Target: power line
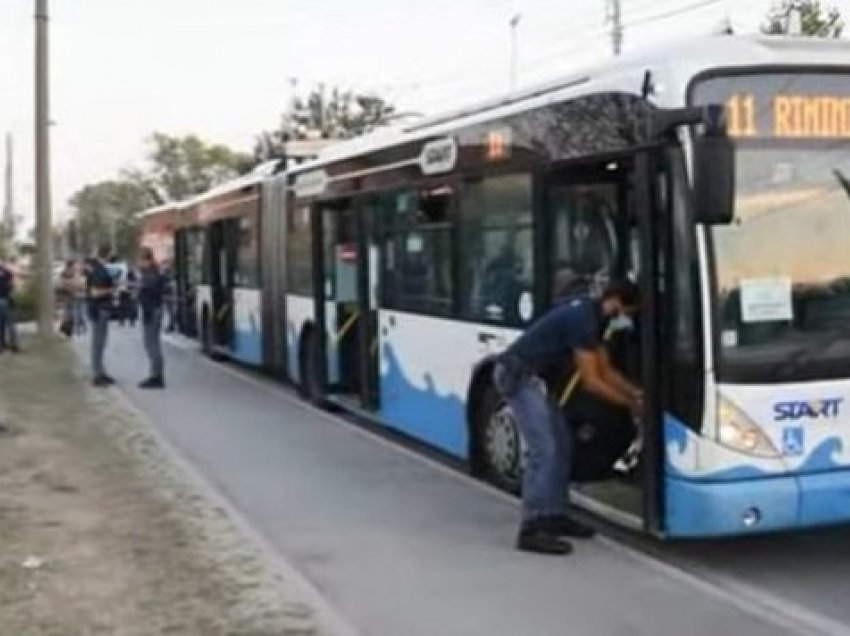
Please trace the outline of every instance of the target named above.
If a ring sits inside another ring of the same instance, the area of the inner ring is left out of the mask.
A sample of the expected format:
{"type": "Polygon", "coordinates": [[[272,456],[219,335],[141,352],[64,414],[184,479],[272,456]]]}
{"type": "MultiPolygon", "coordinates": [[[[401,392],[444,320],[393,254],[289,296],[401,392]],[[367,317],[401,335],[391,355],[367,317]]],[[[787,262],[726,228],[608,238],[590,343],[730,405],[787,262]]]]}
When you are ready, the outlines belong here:
{"type": "Polygon", "coordinates": [[[624,26],[637,26],[667,19],[675,16],[694,11],[713,5],[719,4],[725,0],[702,0],[704,1],[694,3],[675,9],[627,22],[624,26]]]}
{"type": "MultiPolygon", "coordinates": [[[[589,43],[600,40],[611,32],[603,27],[589,32],[578,39],[572,38],[568,43],[559,45],[542,54],[523,61],[519,67],[524,69],[586,49],[589,43]]],[[[466,88],[490,82],[489,78],[481,77],[479,69],[471,69],[467,72],[456,74],[433,81],[415,82],[395,87],[396,91],[428,92],[458,84],[464,84],[466,88]],[[473,76],[479,79],[470,81],[473,76]]],[[[624,22],[622,27],[644,27],[650,24],[718,4],[724,0],[702,0],[653,14],[641,16],[624,22]]],[[[651,5],[649,1],[638,3],[638,7],[643,8],[651,5]]]]}

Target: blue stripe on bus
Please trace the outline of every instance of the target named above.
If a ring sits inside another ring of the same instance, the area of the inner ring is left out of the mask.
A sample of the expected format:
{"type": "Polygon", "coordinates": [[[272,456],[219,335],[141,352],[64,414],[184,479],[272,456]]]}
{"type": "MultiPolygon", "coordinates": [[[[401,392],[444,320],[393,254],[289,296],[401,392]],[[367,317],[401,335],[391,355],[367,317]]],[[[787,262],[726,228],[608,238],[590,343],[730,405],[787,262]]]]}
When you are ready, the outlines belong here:
{"type": "Polygon", "coordinates": [[[799,491],[797,481],[793,476],[721,482],[699,482],[669,477],[665,478],[665,533],[671,537],[697,537],[744,534],[748,532],[757,533],[796,527],[798,519],[798,499],[799,491]],[[758,509],[759,523],[749,527],[743,524],[743,516],[753,509],[758,509]]]}
{"type": "Polygon", "coordinates": [[[234,335],[234,343],[232,355],[234,359],[247,364],[257,365],[261,365],[263,361],[262,348],[262,336],[259,330],[253,331],[237,330],[234,335]]]}
{"type": "MultiPolygon", "coordinates": [[[[840,438],[828,438],[813,450],[803,464],[792,472],[773,474],[744,463],[707,474],[689,475],[681,473],[667,457],[664,498],[666,533],[672,537],[689,537],[731,535],[835,524],[850,521],[850,470],[835,461],[834,457],[841,448],[840,438]],[[751,510],[758,510],[759,522],[749,527],[744,525],[743,516],[751,510]]],[[[688,443],[693,443],[686,427],[668,415],[665,419],[666,453],[674,452],[685,453],[688,443]]]]}
{"type": "Polygon", "coordinates": [[[430,373],[424,374],[419,385],[425,384],[425,388],[421,388],[404,374],[395,351],[391,345],[385,344],[383,348],[383,360],[380,387],[380,419],[389,426],[462,459],[468,458],[468,438],[464,402],[458,395],[439,392],[430,373]]]}

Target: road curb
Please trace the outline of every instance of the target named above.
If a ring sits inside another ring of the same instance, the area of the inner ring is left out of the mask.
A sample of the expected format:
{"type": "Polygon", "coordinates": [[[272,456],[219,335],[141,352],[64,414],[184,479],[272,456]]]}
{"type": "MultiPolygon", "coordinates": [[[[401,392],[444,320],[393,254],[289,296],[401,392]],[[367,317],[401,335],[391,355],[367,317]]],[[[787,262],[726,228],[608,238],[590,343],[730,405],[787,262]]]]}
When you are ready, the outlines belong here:
{"type": "Polygon", "coordinates": [[[259,550],[262,556],[280,576],[290,583],[306,604],[312,609],[314,618],[321,631],[331,636],[364,636],[330,603],[316,586],[296,567],[290,562],[259,532],[250,523],[240,510],[206,477],[158,430],[151,418],[138,407],[124,390],[118,387],[107,389],[111,397],[120,407],[125,409],[145,425],[153,439],[166,455],[210,504],[223,510],[239,532],[259,550]]]}

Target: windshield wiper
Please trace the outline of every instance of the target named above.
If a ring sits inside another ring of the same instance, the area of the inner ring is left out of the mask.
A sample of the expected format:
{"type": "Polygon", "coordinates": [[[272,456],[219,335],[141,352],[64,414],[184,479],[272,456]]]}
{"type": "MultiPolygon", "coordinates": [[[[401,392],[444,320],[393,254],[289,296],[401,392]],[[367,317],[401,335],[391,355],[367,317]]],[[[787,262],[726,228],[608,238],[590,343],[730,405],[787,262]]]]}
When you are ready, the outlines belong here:
{"type": "Polygon", "coordinates": [[[830,332],[807,347],[803,348],[792,354],[786,362],[781,365],[782,375],[790,375],[797,371],[801,365],[807,362],[811,362],[817,355],[827,350],[837,343],[845,339],[850,340],[850,327],[845,327],[834,332],[830,332]]]}

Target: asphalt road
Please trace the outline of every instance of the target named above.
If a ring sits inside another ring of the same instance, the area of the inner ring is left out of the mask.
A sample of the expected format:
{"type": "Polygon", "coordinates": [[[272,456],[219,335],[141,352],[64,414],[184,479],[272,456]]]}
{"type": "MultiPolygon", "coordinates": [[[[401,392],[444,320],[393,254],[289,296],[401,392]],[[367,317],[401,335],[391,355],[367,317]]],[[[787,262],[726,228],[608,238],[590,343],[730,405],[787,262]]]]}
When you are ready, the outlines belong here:
{"type": "Polygon", "coordinates": [[[665,546],[643,541],[639,546],[659,552],[659,560],[621,547],[606,538],[576,544],[576,554],[566,559],[521,554],[512,550],[517,511],[515,502],[364,431],[357,426],[304,405],[286,389],[230,365],[207,362],[189,346],[167,346],[168,390],[147,393],[134,388],[146,368],[137,331],[112,329],[107,365],[126,395],[168,441],[250,524],[284,559],[300,571],[364,636],[634,635],[765,635],[850,633],[850,605],[846,590],[850,565],[850,542],[845,531],[799,537],[776,537],[732,543],[665,546]]]}

